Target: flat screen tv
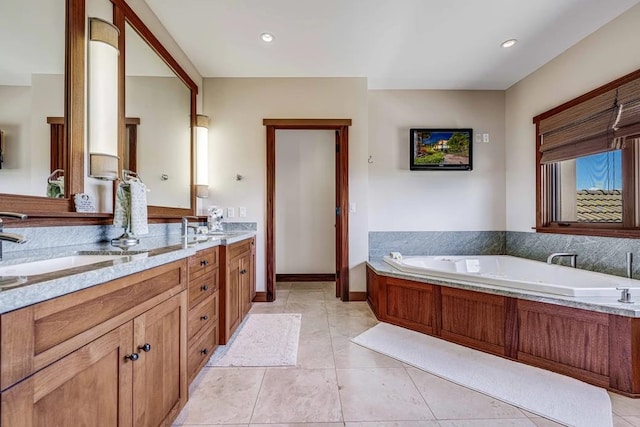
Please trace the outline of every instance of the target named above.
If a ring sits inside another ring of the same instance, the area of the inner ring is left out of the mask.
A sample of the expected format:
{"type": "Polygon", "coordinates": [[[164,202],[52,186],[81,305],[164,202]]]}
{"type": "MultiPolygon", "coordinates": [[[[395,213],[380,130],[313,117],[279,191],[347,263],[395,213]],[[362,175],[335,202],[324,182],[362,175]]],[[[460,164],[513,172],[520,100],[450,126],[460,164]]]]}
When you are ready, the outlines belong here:
{"type": "Polygon", "coordinates": [[[412,128],[410,131],[410,170],[472,170],[472,152],[473,130],[468,128],[462,129],[422,128],[412,128]]]}

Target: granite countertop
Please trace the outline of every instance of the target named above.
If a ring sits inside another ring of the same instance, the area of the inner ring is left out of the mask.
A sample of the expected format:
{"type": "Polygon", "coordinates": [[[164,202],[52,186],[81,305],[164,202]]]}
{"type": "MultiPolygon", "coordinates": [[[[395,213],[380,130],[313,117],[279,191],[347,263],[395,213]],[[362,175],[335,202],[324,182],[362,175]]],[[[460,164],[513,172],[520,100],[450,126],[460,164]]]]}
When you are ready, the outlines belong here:
{"type": "Polygon", "coordinates": [[[407,273],[396,269],[382,260],[371,260],[366,263],[379,275],[404,279],[456,288],[469,290],[546,303],[628,317],[640,317],[640,294],[632,295],[638,302],[631,304],[618,302],[616,297],[575,297],[559,295],[501,287],[496,285],[482,284],[433,276],[422,275],[407,273]]]}
{"type": "Polygon", "coordinates": [[[159,237],[142,237],[139,244],[126,251],[122,251],[106,242],[90,244],[65,246],[27,251],[18,251],[8,254],[0,263],[0,267],[79,254],[124,254],[122,258],[72,268],[44,274],[25,276],[0,276],[0,314],[83,289],[194,255],[197,251],[221,245],[228,245],[256,236],[254,231],[235,231],[210,236],[190,234],[187,240],[178,235],[171,235],[159,237]]]}

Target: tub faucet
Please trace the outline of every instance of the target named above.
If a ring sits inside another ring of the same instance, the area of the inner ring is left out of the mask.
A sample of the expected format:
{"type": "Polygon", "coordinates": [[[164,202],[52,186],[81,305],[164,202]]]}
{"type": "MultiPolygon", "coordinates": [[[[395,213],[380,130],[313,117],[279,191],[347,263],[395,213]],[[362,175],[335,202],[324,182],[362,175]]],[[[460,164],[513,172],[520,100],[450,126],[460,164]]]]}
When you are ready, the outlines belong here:
{"type": "Polygon", "coordinates": [[[27,242],[27,238],[21,235],[10,233],[3,232],[3,222],[2,217],[11,218],[15,218],[23,220],[27,218],[27,215],[18,213],[8,212],[0,212],[0,261],[2,258],[2,242],[5,241],[20,244],[27,242]]]}
{"type": "Polygon", "coordinates": [[[570,261],[571,267],[576,268],[577,254],[571,253],[564,253],[560,252],[562,253],[552,253],[552,254],[548,256],[547,261],[548,264],[552,264],[554,259],[557,257],[570,257],[570,261]]]}

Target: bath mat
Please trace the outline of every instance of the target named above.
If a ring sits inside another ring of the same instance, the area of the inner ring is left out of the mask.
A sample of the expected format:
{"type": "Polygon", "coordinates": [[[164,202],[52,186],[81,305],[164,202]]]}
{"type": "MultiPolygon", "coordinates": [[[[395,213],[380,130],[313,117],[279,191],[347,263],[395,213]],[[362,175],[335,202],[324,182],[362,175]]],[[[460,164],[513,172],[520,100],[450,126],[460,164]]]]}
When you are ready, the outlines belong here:
{"type": "Polygon", "coordinates": [[[235,366],[252,367],[275,366],[296,366],[301,322],[302,314],[291,314],[249,314],[227,345],[219,347],[206,365],[210,367],[235,366]]]}
{"type": "Polygon", "coordinates": [[[572,378],[491,355],[396,326],[384,323],[380,323],[351,340],[355,343],[391,357],[455,383],[503,401],[541,416],[569,426],[590,427],[609,427],[613,426],[610,397],[604,389],[590,385],[572,378]]]}

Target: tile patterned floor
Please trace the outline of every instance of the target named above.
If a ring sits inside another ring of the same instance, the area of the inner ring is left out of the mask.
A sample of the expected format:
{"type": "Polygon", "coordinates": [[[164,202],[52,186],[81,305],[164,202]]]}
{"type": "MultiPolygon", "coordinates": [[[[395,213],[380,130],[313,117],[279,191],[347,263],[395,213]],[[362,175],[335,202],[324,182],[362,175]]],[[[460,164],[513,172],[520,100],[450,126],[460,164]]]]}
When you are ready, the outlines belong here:
{"type": "MultiPolygon", "coordinates": [[[[343,303],[336,299],[334,283],[279,283],[277,287],[277,301],[273,303],[255,303],[250,313],[303,313],[297,366],[289,368],[204,368],[190,387],[190,399],[173,426],[190,427],[225,426],[303,427],[418,427],[551,427],[559,424],[442,379],[352,343],[348,340],[378,323],[365,302],[343,303]]],[[[610,393],[615,427],[640,427],[640,401],[610,393]]]]}

